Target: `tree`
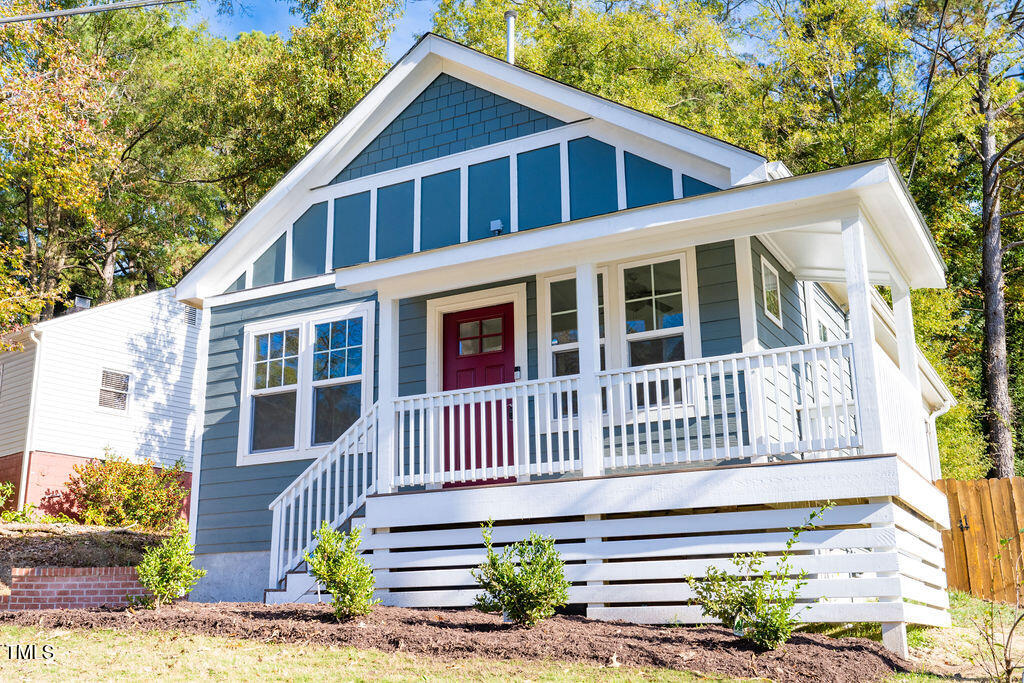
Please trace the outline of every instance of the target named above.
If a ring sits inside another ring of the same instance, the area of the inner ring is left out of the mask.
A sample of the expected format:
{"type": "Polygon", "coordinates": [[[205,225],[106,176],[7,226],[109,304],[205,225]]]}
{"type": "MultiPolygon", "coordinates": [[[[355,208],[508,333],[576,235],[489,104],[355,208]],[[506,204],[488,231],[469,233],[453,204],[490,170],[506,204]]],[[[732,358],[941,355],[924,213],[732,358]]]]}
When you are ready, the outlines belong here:
{"type": "MultiPolygon", "coordinates": [[[[1006,256],[1009,251],[1024,246],[1024,239],[1005,240],[1006,222],[1023,215],[1019,189],[1005,179],[1024,169],[1024,160],[1019,154],[1024,144],[1024,88],[1021,83],[1021,60],[1024,56],[1024,7],[1018,0],[944,1],[938,6],[930,0],[916,5],[915,43],[933,54],[945,77],[970,89],[971,96],[964,114],[972,124],[973,134],[964,141],[974,156],[980,175],[981,286],[983,293],[984,328],[983,367],[987,415],[986,425],[991,451],[993,471],[1000,477],[1012,477],[1015,471],[1014,446],[1014,408],[1010,390],[1009,356],[1007,347],[1006,256]]],[[[1018,238],[1021,231],[1010,228],[1018,238]]]]}
{"type": "Polygon", "coordinates": [[[30,319],[38,315],[43,308],[52,303],[57,293],[38,293],[29,285],[29,274],[24,265],[24,254],[20,249],[0,243],[0,353],[19,349],[20,345],[13,338],[30,319]]]}

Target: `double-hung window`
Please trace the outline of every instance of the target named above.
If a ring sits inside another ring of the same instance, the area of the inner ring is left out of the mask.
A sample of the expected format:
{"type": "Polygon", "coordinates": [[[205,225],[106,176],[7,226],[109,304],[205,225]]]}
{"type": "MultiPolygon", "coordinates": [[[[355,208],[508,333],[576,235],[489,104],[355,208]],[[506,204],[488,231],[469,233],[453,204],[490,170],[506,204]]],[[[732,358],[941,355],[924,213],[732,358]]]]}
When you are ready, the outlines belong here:
{"type": "Polygon", "coordinates": [[[780,327],[783,327],[781,289],[780,280],[778,270],[771,265],[766,258],[761,257],[760,261],[761,269],[763,297],[762,303],[764,312],[768,318],[780,327]]]}
{"type": "Polygon", "coordinates": [[[684,323],[683,261],[677,257],[670,259],[622,266],[622,277],[626,348],[629,365],[637,366],[685,360],[684,323]]]}
{"type": "MultiPolygon", "coordinates": [[[[572,276],[548,279],[548,290],[551,358],[551,376],[561,376],[578,374],[580,370],[579,363],[579,343],[576,290],[576,279],[572,276]]],[[[600,356],[601,369],[605,368],[605,279],[603,273],[597,273],[598,314],[600,343],[600,356]]]]}
{"type": "Polygon", "coordinates": [[[372,398],[372,372],[367,366],[372,356],[373,305],[369,303],[360,303],[305,317],[296,317],[245,326],[245,368],[241,404],[241,424],[238,451],[238,464],[255,464],[315,457],[346,431],[360,416],[372,398]]]}

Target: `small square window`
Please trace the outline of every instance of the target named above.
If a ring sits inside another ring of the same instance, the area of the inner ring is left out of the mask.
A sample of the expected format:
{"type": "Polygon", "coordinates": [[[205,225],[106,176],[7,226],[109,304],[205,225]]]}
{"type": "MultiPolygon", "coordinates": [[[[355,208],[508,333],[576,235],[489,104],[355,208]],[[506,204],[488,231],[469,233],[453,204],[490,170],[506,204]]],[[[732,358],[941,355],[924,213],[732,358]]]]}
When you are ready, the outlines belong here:
{"type": "Polygon", "coordinates": [[[126,373],[108,370],[102,370],[101,382],[98,406],[117,411],[126,411],[128,404],[128,395],[130,384],[130,375],[126,373]]]}

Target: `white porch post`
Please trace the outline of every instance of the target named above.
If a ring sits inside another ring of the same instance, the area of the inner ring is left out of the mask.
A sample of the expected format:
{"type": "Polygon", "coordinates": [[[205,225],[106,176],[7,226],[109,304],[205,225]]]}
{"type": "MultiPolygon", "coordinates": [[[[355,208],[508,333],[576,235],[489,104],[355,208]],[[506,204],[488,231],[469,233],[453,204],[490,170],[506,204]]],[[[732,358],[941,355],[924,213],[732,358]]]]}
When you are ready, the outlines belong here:
{"type": "Polygon", "coordinates": [[[862,218],[859,214],[843,220],[841,226],[849,309],[850,334],[853,344],[853,354],[856,382],[856,397],[860,419],[859,427],[863,452],[867,454],[879,454],[883,452],[883,445],[878,377],[874,351],[875,337],[873,314],[871,306],[871,286],[868,273],[865,228],[862,218]]]}
{"type": "Polygon", "coordinates": [[[598,308],[597,275],[595,265],[590,262],[576,266],[577,325],[578,329],[580,378],[578,399],[580,434],[580,449],[583,476],[600,476],[603,470],[603,434],[600,389],[598,385],[596,374],[600,369],[600,340],[598,308]]]}
{"type": "Polygon", "coordinates": [[[377,493],[389,493],[393,491],[393,486],[395,467],[395,411],[394,404],[397,393],[398,321],[398,303],[392,296],[379,293],[379,326],[378,411],[378,433],[376,487],[377,493]]]}
{"type": "MultiPolygon", "coordinates": [[[[750,236],[734,239],[734,247],[742,352],[746,354],[753,354],[760,350],[760,345],[757,328],[757,305],[750,236]]],[[[767,462],[766,428],[761,419],[761,403],[764,399],[761,390],[761,373],[760,368],[748,366],[745,375],[746,404],[749,446],[752,462],[767,462]]]]}
{"type": "Polygon", "coordinates": [[[906,283],[897,278],[891,289],[895,322],[895,328],[898,352],[899,367],[902,373],[916,390],[920,390],[920,378],[917,368],[916,346],[910,290],[906,283]]]}

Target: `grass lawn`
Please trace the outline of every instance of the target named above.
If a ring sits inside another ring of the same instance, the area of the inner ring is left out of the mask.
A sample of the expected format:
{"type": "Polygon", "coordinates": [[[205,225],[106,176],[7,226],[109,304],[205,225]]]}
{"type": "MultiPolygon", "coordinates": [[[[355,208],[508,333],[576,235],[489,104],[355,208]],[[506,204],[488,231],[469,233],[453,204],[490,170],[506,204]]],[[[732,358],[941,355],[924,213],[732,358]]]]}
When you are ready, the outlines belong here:
{"type": "Polygon", "coordinates": [[[293,644],[269,644],[233,638],[186,635],[167,632],[128,633],[110,630],[59,630],[6,626],[0,628],[0,644],[37,644],[37,653],[44,644],[52,645],[53,658],[24,661],[8,660],[8,648],[0,646],[0,671],[6,680],[44,681],[105,680],[274,680],[304,681],[327,680],[520,680],[543,681],[583,680],[614,681],[728,681],[664,669],[634,669],[573,664],[484,660],[444,661],[380,651],[293,644]]]}

